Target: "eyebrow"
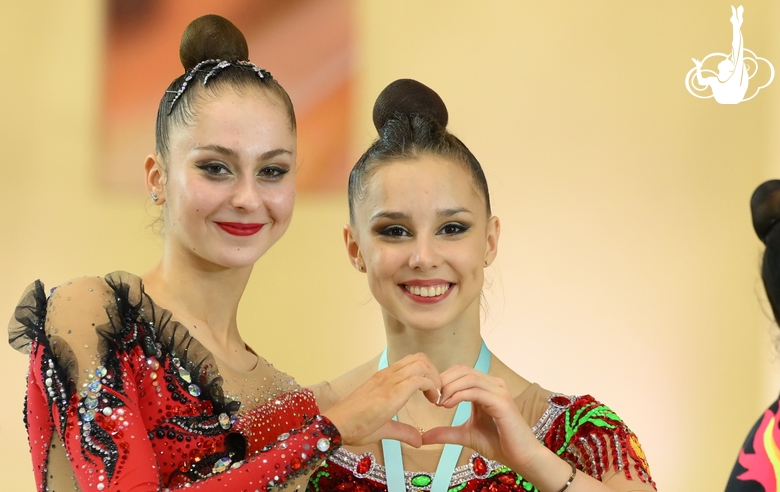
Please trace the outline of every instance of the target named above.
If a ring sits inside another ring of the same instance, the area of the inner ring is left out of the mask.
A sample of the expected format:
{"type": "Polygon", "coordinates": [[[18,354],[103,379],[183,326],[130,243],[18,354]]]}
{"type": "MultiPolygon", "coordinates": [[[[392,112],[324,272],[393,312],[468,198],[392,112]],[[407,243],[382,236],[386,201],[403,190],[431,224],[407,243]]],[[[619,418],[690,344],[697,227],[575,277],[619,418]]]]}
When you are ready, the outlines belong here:
{"type": "MultiPolygon", "coordinates": [[[[238,154],[234,149],[228,148],[220,145],[210,144],[211,145],[197,146],[196,145],[195,150],[200,151],[212,151],[227,156],[237,158],[238,154]]],[[[262,161],[271,159],[279,155],[287,154],[288,155],[292,155],[292,151],[281,148],[271,150],[262,153],[259,159],[262,161]]]]}
{"type": "Polygon", "coordinates": [[[465,213],[472,214],[472,212],[466,208],[460,207],[461,208],[441,209],[437,209],[437,217],[450,217],[461,213],[465,213]]]}
{"type": "Polygon", "coordinates": [[[237,152],[233,149],[218,145],[212,145],[196,146],[194,150],[199,151],[212,151],[224,155],[234,157],[238,156],[237,152]]]}
{"type": "MultiPolygon", "coordinates": [[[[381,219],[399,220],[406,219],[409,217],[406,213],[398,211],[379,211],[371,217],[371,222],[381,219]]],[[[459,208],[437,209],[436,213],[437,217],[442,218],[450,217],[462,213],[474,214],[466,208],[461,207],[459,208]]]]}

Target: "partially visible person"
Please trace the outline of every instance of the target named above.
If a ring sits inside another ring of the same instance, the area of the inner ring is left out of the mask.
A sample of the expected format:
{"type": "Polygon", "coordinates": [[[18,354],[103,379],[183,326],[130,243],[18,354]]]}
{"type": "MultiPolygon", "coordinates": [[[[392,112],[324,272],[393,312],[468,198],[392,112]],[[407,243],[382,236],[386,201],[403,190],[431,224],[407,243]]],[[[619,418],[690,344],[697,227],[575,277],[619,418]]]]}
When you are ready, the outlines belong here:
{"type": "MultiPolygon", "coordinates": [[[[780,419],[780,400],[775,400],[761,415],[746,437],[726,486],[726,492],[774,492],[780,489],[780,419]]],[[[753,193],[750,203],[753,225],[757,236],[765,244],[761,272],[764,286],[775,320],[780,320],[780,227],[776,227],[780,219],[780,180],[770,180],[760,185],[753,193]]]]}
{"type": "MultiPolygon", "coordinates": [[[[30,355],[25,414],[37,488],[40,492],[69,490],[139,492],[184,488],[205,491],[265,490],[275,486],[292,487],[296,478],[305,484],[306,472],[344,443],[360,445],[391,435],[419,447],[423,439],[413,428],[390,420],[412,394],[422,390],[434,402],[440,388],[438,373],[424,355],[412,355],[382,373],[322,415],[311,391],[300,388],[293,378],[277,370],[244,342],[237,325],[237,309],[255,262],[284,234],[291,219],[295,195],[296,125],[292,103],[282,86],[266,71],[249,62],[246,39],[234,25],[219,16],[204,16],[190,23],[182,38],[180,53],[185,73],[173,81],[165,92],[158,109],[156,150],[145,161],[146,184],[153,203],[161,208],[164,244],[161,262],[142,277],[123,272],[73,280],[47,293],[40,281],[31,284],[21,300],[9,327],[10,344],[30,355]]],[[[312,334],[290,334],[290,343],[313,343],[312,334]]],[[[105,248],[121,238],[106,238],[105,248]]]]}
{"type": "MultiPolygon", "coordinates": [[[[525,492],[646,491],[656,490],[637,437],[614,412],[591,396],[566,395],[549,391],[514,372],[487,349],[480,333],[480,302],[485,270],[497,256],[501,222],[491,212],[488,187],[482,167],[464,143],[447,130],[448,110],[434,90],[408,78],[391,83],[379,96],[374,107],[374,123],[379,136],[354,166],[349,179],[349,224],[343,229],[348,256],[355,269],[366,274],[371,292],[381,307],[387,342],[386,351],[338,378],[314,388],[323,410],[337,403],[384,368],[413,353],[426,353],[441,374],[442,395],[435,405],[415,394],[395,417],[419,429],[427,446],[417,450],[388,439],[379,444],[341,447],[311,476],[309,492],[354,491],[371,492],[521,491],[525,492]]],[[[552,354],[550,363],[577,367],[578,360],[558,360],[552,354]]],[[[534,350],[533,346],[516,347],[517,357],[534,350]]]]}

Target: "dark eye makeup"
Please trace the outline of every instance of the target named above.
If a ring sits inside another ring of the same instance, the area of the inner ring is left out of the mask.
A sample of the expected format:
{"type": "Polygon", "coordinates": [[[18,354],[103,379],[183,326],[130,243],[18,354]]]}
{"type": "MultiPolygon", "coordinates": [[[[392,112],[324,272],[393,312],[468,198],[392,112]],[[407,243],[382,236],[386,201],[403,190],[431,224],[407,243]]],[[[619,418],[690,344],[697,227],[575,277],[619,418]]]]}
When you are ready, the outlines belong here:
{"type": "Polygon", "coordinates": [[[279,179],[290,171],[289,168],[282,167],[278,166],[265,166],[258,172],[258,176],[265,179],[279,179]]]}
{"type": "Polygon", "coordinates": [[[207,162],[202,164],[197,164],[196,166],[203,171],[208,175],[213,176],[223,176],[231,174],[230,170],[224,164],[217,162],[207,162]]]}
{"type": "Polygon", "coordinates": [[[395,225],[384,227],[377,230],[377,234],[381,236],[388,237],[404,237],[411,236],[411,233],[405,228],[401,226],[395,225]]]}
{"type": "Polygon", "coordinates": [[[463,233],[467,231],[471,227],[461,223],[455,222],[451,222],[442,226],[437,234],[451,236],[463,233]]]}

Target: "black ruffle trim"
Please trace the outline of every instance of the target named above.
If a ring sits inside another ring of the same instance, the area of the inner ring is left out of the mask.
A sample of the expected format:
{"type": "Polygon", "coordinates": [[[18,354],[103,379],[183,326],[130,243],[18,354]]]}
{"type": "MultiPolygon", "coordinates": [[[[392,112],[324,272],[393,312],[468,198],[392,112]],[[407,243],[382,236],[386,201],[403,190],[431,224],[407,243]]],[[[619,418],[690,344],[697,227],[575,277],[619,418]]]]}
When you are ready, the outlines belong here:
{"type": "MultiPolygon", "coordinates": [[[[232,414],[238,411],[241,402],[226,401],[222,389],[223,381],[213,357],[189,332],[187,328],[174,320],[170,312],[156,305],[145,291],[140,277],[121,271],[107,274],[104,279],[115,298],[104,307],[109,321],[94,328],[99,337],[100,350],[103,366],[119,370],[120,356],[140,346],[146,356],[161,359],[168,357],[179,359],[181,366],[191,373],[201,390],[200,400],[210,400],[215,414],[224,413],[232,414]]],[[[45,330],[47,299],[43,284],[38,280],[28,287],[16,308],[9,326],[9,344],[20,352],[29,354],[36,343],[44,346],[47,353],[52,354],[53,369],[64,384],[65,401],[69,401],[74,391],[74,381],[77,377],[78,365],[65,341],[56,336],[48,337],[45,330]]],[[[114,387],[118,391],[122,392],[122,387],[114,387]]]]}

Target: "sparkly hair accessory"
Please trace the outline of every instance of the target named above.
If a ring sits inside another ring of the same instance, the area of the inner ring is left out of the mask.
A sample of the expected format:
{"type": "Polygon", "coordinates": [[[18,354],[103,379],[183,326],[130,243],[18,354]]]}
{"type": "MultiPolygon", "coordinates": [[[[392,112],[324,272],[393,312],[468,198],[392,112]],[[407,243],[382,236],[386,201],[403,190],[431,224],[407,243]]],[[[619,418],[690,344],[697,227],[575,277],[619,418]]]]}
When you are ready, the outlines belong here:
{"type": "Polygon", "coordinates": [[[214,59],[209,59],[200,62],[187,72],[186,76],[179,89],[175,91],[175,95],[170,105],[168,112],[169,116],[177,101],[186,89],[189,83],[203,66],[211,64],[215,64],[204,78],[203,83],[205,87],[211,77],[216,75],[224,69],[230,66],[234,66],[251,69],[262,79],[271,78],[271,74],[266,70],[258,67],[253,63],[247,60],[240,60],[231,62],[226,60],[214,59]]]}

